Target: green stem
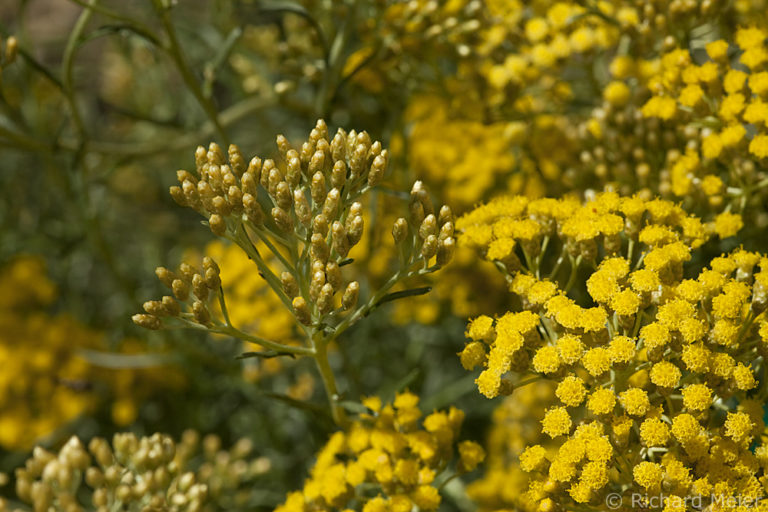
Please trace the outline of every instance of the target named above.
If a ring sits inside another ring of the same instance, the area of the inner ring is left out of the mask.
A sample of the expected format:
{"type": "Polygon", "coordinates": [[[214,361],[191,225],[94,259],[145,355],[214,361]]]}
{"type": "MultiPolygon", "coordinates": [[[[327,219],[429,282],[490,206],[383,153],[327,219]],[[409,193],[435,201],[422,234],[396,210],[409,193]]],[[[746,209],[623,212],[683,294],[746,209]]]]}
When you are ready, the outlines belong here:
{"type": "Polygon", "coordinates": [[[229,146],[229,138],[219,118],[218,111],[210,100],[206,98],[198,82],[188,64],[178,40],[177,34],[170,17],[170,10],[162,7],[156,2],[155,5],[168,38],[168,43],[165,49],[178,68],[183,80],[194,96],[214,126],[222,142],[225,147],[229,146]]]}
{"type": "Polygon", "coordinates": [[[348,419],[345,410],[339,405],[339,396],[334,373],[330,367],[327,350],[327,345],[330,341],[330,338],[322,339],[319,333],[313,337],[314,354],[313,356],[322,379],[329,403],[333,420],[340,427],[345,427],[348,423],[348,419]]]}
{"type": "Polygon", "coordinates": [[[273,341],[257,336],[246,333],[230,325],[223,325],[208,328],[209,332],[227,335],[248,342],[258,344],[266,348],[274,350],[278,352],[283,352],[301,356],[315,356],[315,352],[312,348],[292,346],[273,341]]]}
{"type": "Polygon", "coordinates": [[[80,38],[93,13],[92,6],[96,4],[99,0],[89,0],[87,5],[79,17],[67,41],[63,57],[62,66],[62,83],[66,100],[70,107],[73,122],[80,138],[84,145],[87,132],[78,108],[74,94],[73,81],[73,70],[74,58],[80,38]]]}

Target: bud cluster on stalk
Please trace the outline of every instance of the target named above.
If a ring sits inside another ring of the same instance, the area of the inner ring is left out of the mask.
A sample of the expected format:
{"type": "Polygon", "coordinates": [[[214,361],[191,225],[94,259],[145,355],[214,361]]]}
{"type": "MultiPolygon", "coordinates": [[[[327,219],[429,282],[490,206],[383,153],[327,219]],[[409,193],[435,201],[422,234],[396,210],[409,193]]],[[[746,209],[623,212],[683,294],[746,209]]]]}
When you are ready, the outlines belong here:
{"type": "MultiPolygon", "coordinates": [[[[221,440],[213,434],[201,439],[197,431],[187,430],[178,444],[169,436],[157,433],[149,437],[137,437],[131,433],[116,434],[111,443],[101,438],[93,438],[86,448],[77,437],[72,437],[56,454],[37,446],[24,466],[16,470],[16,491],[20,500],[33,506],[34,510],[54,510],[66,512],[119,510],[145,512],[160,510],[193,512],[207,509],[213,502],[225,508],[244,504],[237,490],[243,484],[270,469],[270,461],[263,457],[252,458],[252,441],[243,438],[228,450],[221,449],[221,440]]],[[[0,511],[4,507],[0,499],[0,511]]]]}
{"type": "MultiPolygon", "coordinates": [[[[362,239],[364,232],[364,206],[359,200],[367,191],[381,182],[387,169],[388,151],[364,132],[338,130],[331,138],[325,121],[319,120],[306,141],[295,149],[282,134],[276,140],[280,157],[276,160],[254,157],[247,162],[237,145],[230,145],[226,156],[217,144],[211,143],[208,149],[198,147],[195,154],[196,172],[177,171],[178,185],[171,187],[170,194],[178,204],[193,209],[205,217],[212,232],[238,244],[258,266],[261,274],[292,310],[298,321],[305,326],[327,325],[328,317],[356,310],[360,291],[359,282],[344,280],[341,268],[350,263],[349,253],[362,239]],[[275,271],[259,253],[267,249],[283,267],[275,271]]],[[[423,262],[426,270],[431,260],[437,261],[429,272],[448,262],[454,251],[453,215],[446,205],[436,211],[421,182],[416,182],[410,194],[409,219],[399,218],[391,231],[400,250],[401,277],[405,277],[412,265],[423,262]]],[[[210,259],[201,275],[188,268],[177,276],[164,269],[158,269],[158,277],[172,289],[174,296],[145,303],[146,314],[134,315],[134,322],[152,330],[162,326],[161,317],[179,315],[178,301],[186,301],[192,296],[191,315],[184,318],[207,326],[211,318],[206,303],[211,291],[217,292],[220,282],[215,264],[210,259]]]]}
{"type": "Polygon", "coordinates": [[[162,328],[162,317],[179,317],[206,326],[211,324],[210,301],[219,296],[221,287],[220,270],[215,261],[206,255],[203,259],[203,267],[201,271],[186,263],[181,264],[176,273],[164,267],[158,267],[155,272],[161,283],[171,290],[172,295],[163,296],[161,300],[153,300],[143,303],[144,314],[137,314],[132,317],[134,323],[145,328],[154,330],[162,328]],[[187,305],[187,311],[182,311],[182,305],[187,305]]]}

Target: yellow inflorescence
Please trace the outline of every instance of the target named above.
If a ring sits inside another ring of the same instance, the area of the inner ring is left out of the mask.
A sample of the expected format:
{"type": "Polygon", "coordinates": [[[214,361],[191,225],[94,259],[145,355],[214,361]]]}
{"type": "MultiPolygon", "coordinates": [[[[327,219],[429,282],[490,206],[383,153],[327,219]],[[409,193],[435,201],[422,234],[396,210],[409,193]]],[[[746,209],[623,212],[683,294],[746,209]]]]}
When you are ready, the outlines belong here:
{"type": "MultiPolygon", "coordinates": [[[[179,384],[178,374],[166,370],[107,370],[93,365],[81,356],[80,350],[105,350],[104,333],[90,328],[68,314],[51,314],[48,309],[57,296],[57,290],[46,274],[45,264],[41,258],[33,256],[20,256],[0,270],[0,288],[3,292],[0,307],[0,360],[3,370],[0,374],[0,447],[13,450],[23,450],[85,413],[91,413],[111,397],[111,419],[119,426],[129,425],[137,418],[139,406],[154,386],[175,386],[179,384]],[[106,383],[107,397],[99,390],[106,383]]],[[[136,343],[126,339],[121,345],[124,350],[136,343]]]]}
{"type": "MultiPolygon", "coordinates": [[[[707,199],[713,206],[721,206],[725,195],[744,195],[750,200],[752,194],[762,195],[764,173],[760,172],[764,160],[768,155],[768,105],[765,101],[768,90],[768,51],[765,44],[766,32],[760,28],[744,27],[736,31],[733,40],[718,39],[705,45],[705,58],[696,57],[685,48],[671,50],[662,56],[657,73],[650,77],[648,87],[653,95],[642,107],[643,116],[661,119],[670,125],[684,127],[689,142],[685,150],[672,157],[670,169],[671,190],[675,196],[691,198],[697,195],[707,199]]],[[[723,232],[735,232],[732,220],[726,217],[718,220],[723,232]]]]}
{"type": "Polygon", "coordinates": [[[675,496],[688,496],[704,479],[726,497],[750,492],[765,496],[759,482],[768,468],[748,450],[763,430],[762,408],[752,399],[763,355],[768,351],[767,293],[768,257],[740,249],[711,260],[708,267],[696,273],[687,272],[688,263],[698,256],[698,249],[716,234],[726,238],[739,230],[741,219],[732,213],[736,227],[724,230],[717,222],[704,223],[670,202],[605,193],[583,204],[569,200],[501,198],[475,209],[457,221],[461,243],[472,245],[506,273],[510,290],[522,307],[494,318],[483,315],[470,320],[466,333],[469,341],[460,355],[464,368],[483,367],[476,381],[479,391],[489,399],[540,379],[554,382],[556,400],[541,417],[540,434],[520,456],[520,467],[529,473],[528,499],[544,510],[554,501],[597,505],[607,494],[635,486],[636,492],[659,492],[663,487],[675,496]],[[508,250],[496,250],[503,241],[508,250]]]}
{"type": "Polygon", "coordinates": [[[436,510],[441,501],[438,485],[441,474],[457,449],[459,455],[457,472],[472,471],[485,457],[485,452],[478,444],[471,441],[457,442],[458,433],[464,418],[464,413],[454,407],[446,412],[435,412],[424,417],[418,407],[418,396],[405,392],[396,396],[392,405],[383,405],[377,396],[363,401],[372,414],[364,414],[345,431],[335,432],[318,454],[315,464],[302,490],[289,494],[285,502],[277,508],[277,512],[288,512],[353,508],[350,503],[357,502],[365,512],[392,510],[409,511],[415,506],[422,510],[436,510]]]}

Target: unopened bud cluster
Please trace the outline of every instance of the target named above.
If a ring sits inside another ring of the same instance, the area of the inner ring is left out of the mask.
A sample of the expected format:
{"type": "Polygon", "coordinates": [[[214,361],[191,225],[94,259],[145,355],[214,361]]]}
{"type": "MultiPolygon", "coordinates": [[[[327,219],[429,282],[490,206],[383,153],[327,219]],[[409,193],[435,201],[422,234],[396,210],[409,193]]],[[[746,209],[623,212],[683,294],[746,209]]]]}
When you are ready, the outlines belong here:
{"type": "Polygon", "coordinates": [[[396,221],[392,233],[396,244],[403,244],[413,253],[421,257],[427,265],[434,257],[437,265],[442,266],[448,263],[453,256],[456,244],[454,236],[454,216],[449,206],[443,205],[439,210],[435,210],[426,190],[421,181],[417,181],[411,190],[409,203],[410,225],[413,229],[415,235],[408,241],[408,221],[401,218],[396,221]]]}
{"type": "MultiPolygon", "coordinates": [[[[332,138],[324,121],[319,120],[304,144],[295,149],[282,134],[276,140],[280,158],[276,160],[254,157],[247,162],[237,145],[230,145],[226,156],[218,145],[212,143],[207,150],[200,146],[195,154],[197,172],[177,171],[178,184],[169,191],[178,204],[192,208],[207,218],[211,231],[218,236],[229,238],[243,247],[252,259],[261,259],[251,239],[262,240],[274,255],[283,260],[283,267],[270,284],[289,302],[298,321],[305,325],[316,325],[327,315],[356,309],[361,285],[356,281],[344,281],[341,269],[349,260],[350,251],[360,242],[364,233],[364,206],[358,199],[383,179],[387,167],[388,152],[366,132],[338,130],[332,138]],[[292,260],[289,264],[282,256],[289,252],[292,260]]],[[[402,264],[409,266],[422,259],[426,263],[435,258],[438,265],[448,263],[454,251],[453,215],[447,206],[436,211],[421,182],[416,182],[411,193],[409,219],[399,218],[391,231],[401,248],[402,264]]],[[[207,260],[201,274],[188,267],[176,275],[164,269],[158,269],[158,276],[173,292],[173,296],[145,303],[146,314],[134,315],[134,321],[141,326],[153,329],[161,327],[160,317],[179,315],[178,301],[190,301],[194,322],[206,325],[211,321],[206,303],[210,291],[217,290],[220,282],[214,262],[207,260]]]]}
{"type": "Polygon", "coordinates": [[[137,314],[133,316],[133,322],[142,327],[155,330],[161,328],[163,317],[181,317],[203,325],[211,324],[210,301],[218,295],[221,286],[220,269],[212,258],[205,256],[203,260],[203,269],[199,270],[186,263],[182,263],[177,272],[173,272],[164,267],[158,267],[155,272],[159,280],[171,291],[172,295],[163,296],[161,300],[153,300],[143,303],[144,314],[137,314]],[[187,312],[182,311],[182,304],[187,304],[187,312]]]}
{"type": "Polygon", "coordinates": [[[54,510],[68,512],[91,510],[102,512],[115,510],[132,511],[207,511],[213,503],[218,508],[244,504],[236,491],[242,483],[269,469],[269,460],[262,458],[246,461],[252,450],[250,440],[242,439],[229,450],[222,450],[220,438],[207,435],[200,444],[200,435],[194,431],[187,431],[178,445],[170,437],[157,433],[141,439],[130,433],[116,434],[111,444],[102,438],[93,438],[86,449],[77,437],[73,437],[55,454],[37,446],[24,467],[16,470],[16,492],[20,500],[31,505],[35,511],[54,510]],[[194,470],[190,465],[190,460],[199,459],[201,454],[204,461],[194,470]]]}

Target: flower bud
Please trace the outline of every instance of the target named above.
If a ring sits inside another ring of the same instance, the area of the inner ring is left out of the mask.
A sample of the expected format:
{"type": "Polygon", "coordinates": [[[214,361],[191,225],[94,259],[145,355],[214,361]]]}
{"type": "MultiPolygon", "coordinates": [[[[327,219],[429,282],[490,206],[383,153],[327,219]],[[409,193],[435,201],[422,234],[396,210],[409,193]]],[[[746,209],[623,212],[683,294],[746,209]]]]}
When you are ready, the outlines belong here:
{"type": "Polygon", "coordinates": [[[196,168],[199,172],[203,166],[203,165],[207,163],[207,153],[206,149],[202,146],[197,146],[195,153],[195,160],[196,168]]]}
{"type": "Polygon", "coordinates": [[[312,258],[323,262],[327,262],[329,255],[329,249],[327,244],[323,235],[319,233],[314,233],[311,237],[310,253],[312,258]]]}
{"type": "Polygon", "coordinates": [[[323,271],[321,270],[313,273],[312,278],[310,284],[309,294],[311,300],[316,302],[319,296],[319,294],[322,288],[326,283],[325,275],[323,271]]]}
{"type": "Polygon", "coordinates": [[[242,201],[243,195],[241,189],[234,185],[229,187],[227,195],[227,200],[230,206],[230,209],[235,212],[241,212],[243,208],[242,201]]]}
{"type": "Polygon", "coordinates": [[[339,160],[334,163],[333,168],[331,172],[331,186],[340,190],[345,184],[346,180],[347,168],[344,160],[339,160]]]}
{"type": "MultiPolygon", "coordinates": [[[[302,164],[302,168],[308,171],[309,163],[314,152],[314,146],[309,142],[303,142],[300,153],[300,159],[302,164]]],[[[311,173],[308,174],[311,176],[311,173]]]]}
{"type": "Polygon", "coordinates": [[[380,155],[375,157],[371,166],[368,176],[368,186],[373,187],[380,183],[383,178],[386,168],[386,159],[380,155]]]}
{"type": "Polygon", "coordinates": [[[287,153],[291,148],[291,146],[287,139],[284,135],[280,134],[276,136],[276,144],[281,155],[285,160],[287,153]]]}
{"type": "Polygon", "coordinates": [[[177,186],[171,186],[169,190],[170,194],[172,198],[179,206],[186,207],[189,205],[183,191],[181,187],[177,186]]]}
{"type": "Polygon", "coordinates": [[[157,330],[162,327],[162,323],[160,319],[156,316],[148,314],[136,314],[132,316],[132,321],[137,325],[144,328],[152,330],[157,330]]]}
{"type": "Polygon", "coordinates": [[[350,157],[357,144],[357,133],[354,129],[349,132],[346,138],[346,152],[350,157]]]}
{"type": "Polygon", "coordinates": [[[155,269],[155,273],[158,278],[162,284],[171,289],[173,281],[177,278],[175,274],[164,267],[160,266],[155,269]]]}
{"type": "Polygon", "coordinates": [[[293,203],[292,193],[291,192],[290,187],[287,182],[283,181],[277,185],[275,198],[278,207],[284,210],[289,211],[293,203]]]}
{"type": "Polygon", "coordinates": [[[324,170],[325,162],[325,154],[322,150],[318,150],[314,152],[309,163],[309,171],[313,176],[318,172],[322,174],[324,170]]]}
{"type": "Polygon", "coordinates": [[[224,217],[228,216],[231,212],[231,208],[230,205],[224,197],[220,195],[214,196],[211,202],[212,206],[212,211],[224,217]]]}
{"type": "Polygon", "coordinates": [[[356,245],[361,239],[363,235],[364,227],[364,222],[362,216],[355,216],[349,224],[347,228],[347,238],[349,242],[350,247],[356,245]]]}
{"type": "Polygon", "coordinates": [[[293,221],[289,213],[278,207],[276,207],[271,210],[272,217],[275,223],[280,230],[284,232],[290,232],[293,228],[293,221]]]}
{"type": "Polygon", "coordinates": [[[158,316],[164,316],[167,314],[165,309],[161,301],[153,300],[151,301],[147,301],[143,303],[143,308],[145,312],[151,315],[158,316]]]}
{"type": "Polygon", "coordinates": [[[301,162],[297,155],[288,160],[287,165],[286,176],[286,180],[291,188],[296,188],[300,184],[302,171],[301,166],[301,162]]]}
{"type": "Polygon", "coordinates": [[[328,137],[328,128],[326,122],[322,119],[318,119],[314,128],[309,138],[315,142],[317,142],[320,138],[327,139],[328,137]]]}
{"type": "Polygon", "coordinates": [[[327,282],[331,284],[334,290],[340,290],[342,283],[342,277],[341,270],[337,263],[333,261],[329,261],[326,265],[325,270],[326,278],[327,282]]]}
{"type": "Polygon", "coordinates": [[[186,263],[181,263],[179,266],[179,271],[183,278],[188,281],[191,281],[192,277],[197,273],[197,271],[194,266],[186,263]]]}
{"type": "Polygon", "coordinates": [[[312,223],[312,229],[313,233],[316,233],[326,237],[328,233],[328,222],[326,217],[322,214],[318,214],[313,218],[312,223]]]}
{"type": "Polygon", "coordinates": [[[273,170],[276,170],[274,161],[271,159],[265,159],[262,165],[259,182],[262,187],[266,190],[269,190],[270,176],[273,170]]]}
{"type": "Polygon", "coordinates": [[[338,221],[334,221],[332,228],[332,245],[337,254],[343,258],[347,256],[350,246],[348,239],[347,232],[342,223],[338,221]]]}
{"type": "Polygon", "coordinates": [[[192,279],[192,289],[195,296],[201,301],[208,301],[209,289],[205,283],[202,276],[199,274],[195,274],[192,279]]]}
{"type": "Polygon", "coordinates": [[[350,159],[349,166],[350,164],[350,178],[355,179],[363,174],[365,168],[367,156],[368,148],[361,144],[358,144],[355,148],[350,159]]]}
{"type": "Polygon", "coordinates": [[[212,188],[208,182],[200,180],[197,185],[197,192],[200,199],[205,209],[209,211],[213,211],[212,200],[215,194],[212,188]]]}
{"type": "Polygon", "coordinates": [[[264,214],[258,202],[253,195],[247,193],[243,195],[242,201],[245,214],[248,220],[256,226],[261,226],[264,221],[264,214]]]}
{"type": "MultiPolygon", "coordinates": [[[[195,209],[199,209],[200,201],[196,185],[192,182],[186,179],[182,184],[181,188],[186,200],[186,205],[195,209]]],[[[178,203],[178,201],[174,196],[174,200],[178,203]]],[[[173,191],[171,191],[171,195],[173,196],[173,191]]]]}
{"type": "MultiPolygon", "coordinates": [[[[374,159],[382,154],[382,145],[380,141],[374,141],[370,146],[368,153],[369,159],[374,159]]],[[[384,153],[385,158],[387,153],[384,153]]]]}
{"type": "Polygon", "coordinates": [[[274,198],[276,197],[277,189],[278,185],[283,182],[283,177],[279,170],[275,168],[270,170],[268,180],[268,186],[266,187],[270,196],[274,198]]]}
{"type": "Polygon", "coordinates": [[[227,227],[224,218],[218,214],[214,214],[209,217],[209,226],[211,230],[215,235],[219,236],[223,236],[226,232],[227,227]]]}
{"type": "Polygon", "coordinates": [[[420,226],[425,218],[425,214],[424,209],[422,205],[419,201],[411,201],[409,204],[410,217],[412,224],[420,226]]]}
{"type": "Polygon", "coordinates": [[[183,280],[179,279],[175,279],[172,283],[171,288],[176,298],[181,301],[186,301],[189,296],[189,287],[183,280]]]}
{"type": "Polygon", "coordinates": [[[328,219],[334,218],[337,212],[338,207],[340,199],[340,193],[338,189],[332,188],[328,193],[323,206],[323,215],[328,219]]]}
{"type": "Polygon", "coordinates": [[[6,64],[10,64],[15,61],[18,50],[18,39],[14,36],[9,36],[6,41],[5,54],[5,58],[6,64]]]}
{"type": "Polygon", "coordinates": [[[224,155],[220,146],[216,142],[211,142],[208,148],[207,157],[208,163],[212,164],[221,165],[225,163],[224,155]]]}
{"type": "Polygon", "coordinates": [[[330,145],[332,158],[336,162],[340,161],[344,161],[346,156],[346,134],[343,130],[339,129],[331,141],[330,145]]]}
{"type": "Polygon", "coordinates": [[[436,255],[437,248],[437,237],[434,235],[429,235],[424,241],[421,251],[422,256],[427,260],[436,255]]]}
{"type": "Polygon", "coordinates": [[[169,316],[178,316],[181,311],[180,305],[178,303],[173,297],[169,296],[162,296],[162,302],[163,306],[166,312],[169,316]]]}
{"type": "Polygon", "coordinates": [[[206,306],[203,302],[199,301],[194,301],[192,306],[192,310],[195,318],[197,322],[204,325],[208,325],[210,322],[210,314],[206,306]]]}
{"type": "Polygon", "coordinates": [[[309,226],[312,219],[311,209],[303,189],[297,189],[293,191],[294,206],[294,210],[299,221],[305,226],[309,226]]]}
{"type": "Polygon", "coordinates": [[[222,184],[227,191],[231,186],[237,185],[238,179],[232,171],[230,166],[226,165],[221,166],[222,176],[222,184]]]}
{"type": "Polygon", "coordinates": [[[316,172],[312,175],[312,179],[310,189],[312,200],[314,205],[318,206],[322,204],[325,200],[327,194],[326,190],[325,179],[324,175],[320,172],[316,172]]]}
{"type": "Polygon", "coordinates": [[[442,266],[448,264],[453,257],[455,250],[455,239],[451,237],[446,238],[438,240],[436,259],[437,264],[442,266]]]}
{"type": "Polygon", "coordinates": [[[356,281],[351,281],[348,285],[342,297],[342,307],[346,310],[353,309],[356,305],[358,300],[359,294],[359,283],[356,281]]]}
{"type": "Polygon", "coordinates": [[[405,218],[399,218],[394,222],[392,230],[392,234],[395,244],[399,244],[403,242],[406,238],[408,234],[408,224],[405,218]]]}
{"type": "Polygon", "coordinates": [[[333,299],[334,291],[333,286],[329,283],[327,283],[321,288],[317,302],[318,309],[321,314],[326,314],[330,313],[333,309],[333,299]]]}
{"type": "Polygon", "coordinates": [[[289,272],[286,271],[281,273],[281,281],[282,289],[288,298],[292,299],[299,294],[299,288],[296,280],[294,276],[289,272]]]}
{"type": "Polygon", "coordinates": [[[292,305],[295,316],[299,322],[305,325],[311,325],[311,314],[308,306],[304,298],[300,296],[296,296],[292,301],[292,305]]]}
{"type": "Polygon", "coordinates": [[[228,147],[228,160],[233,172],[237,177],[241,177],[246,170],[245,161],[243,156],[238,146],[234,144],[230,144],[228,147]]]}
{"type": "Polygon", "coordinates": [[[430,214],[423,220],[419,228],[419,235],[422,239],[426,239],[429,235],[435,235],[437,232],[437,221],[434,215],[430,214]]]}
{"type": "Polygon", "coordinates": [[[440,240],[444,240],[454,235],[454,227],[453,223],[449,221],[442,224],[438,237],[440,240]]]}
{"type": "Polygon", "coordinates": [[[247,174],[251,175],[251,178],[255,180],[256,183],[259,183],[261,179],[262,165],[262,160],[258,157],[253,157],[250,161],[248,167],[246,171],[247,174]]]}
{"type": "Polygon", "coordinates": [[[209,256],[205,256],[202,261],[203,269],[207,270],[209,269],[213,269],[217,274],[220,273],[220,269],[218,265],[214,259],[209,256]]]}
{"type": "Polygon", "coordinates": [[[413,186],[411,192],[411,203],[418,201],[421,205],[425,216],[434,213],[432,205],[427,192],[421,181],[416,181],[413,186]]]}
{"type": "MultiPolygon", "coordinates": [[[[363,211],[362,203],[358,202],[354,202],[349,208],[348,215],[348,223],[350,219],[362,215],[363,211]]],[[[349,225],[345,227],[349,230],[349,225]]]]}

